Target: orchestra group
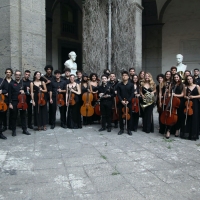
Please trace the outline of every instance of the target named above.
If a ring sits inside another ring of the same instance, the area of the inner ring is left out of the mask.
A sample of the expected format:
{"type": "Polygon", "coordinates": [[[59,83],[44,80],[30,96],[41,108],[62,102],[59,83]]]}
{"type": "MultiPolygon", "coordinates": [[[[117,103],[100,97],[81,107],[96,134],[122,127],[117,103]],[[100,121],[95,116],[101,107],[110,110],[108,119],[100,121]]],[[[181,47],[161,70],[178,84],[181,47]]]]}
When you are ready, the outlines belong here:
{"type": "Polygon", "coordinates": [[[101,124],[100,132],[103,131],[111,132],[112,128],[118,128],[119,121],[119,128],[118,135],[122,135],[125,131],[128,135],[132,135],[132,131],[137,132],[139,120],[140,116],[142,119],[142,131],[146,133],[154,132],[153,110],[156,105],[159,116],[159,132],[169,139],[172,134],[176,137],[193,140],[199,139],[200,87],[199,69],[194,69],[193,74],[187,70],[183,73],[177,73],[177,67],[173,67],[168,71],[157,76],[157,86],[149,72],[142,71],[137,74],[134,68],[121,72],[121,80],[117,79],[115,74],[105,69],[100,77],[95,72],[89,75],[78,70],[75,74],[71,74],[71,68],[65,68],[64,74],[58,70],[53,70],[52,65],[48,65],[44,68],[47,74],[43,75],[38,71],[34,72],[32,81],[30,79],[31,71],[27,70],[23,73],[19,70],[14,71],[10,68],[5,69],[5,77],[0,79],[0,139],[7,139],[3,133],[8,129],[12,131],[12,136],[16,136],[16,127],[18,124],[18,112],[19,110],[21,121],[22,133],[28,135],[32,134],[27,129],[34,129],[38,131],[47,130],[47,124],[49,124],[51,129],[54,129],[56,124],[56,113],[60,112],[60,126],[64,129],[80,129],[84,125],[90,125],[96,122],[101,124]]]}

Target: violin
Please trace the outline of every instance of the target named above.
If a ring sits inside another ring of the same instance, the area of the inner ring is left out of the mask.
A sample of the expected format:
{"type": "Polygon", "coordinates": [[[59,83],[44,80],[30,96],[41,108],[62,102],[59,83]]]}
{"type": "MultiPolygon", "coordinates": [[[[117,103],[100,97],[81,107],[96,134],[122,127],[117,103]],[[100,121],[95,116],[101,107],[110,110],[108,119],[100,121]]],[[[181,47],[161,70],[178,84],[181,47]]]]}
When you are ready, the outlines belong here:
{"type": "MultiPolygon", "coordinates": [[[[167,105],[165,109],[162,113],[160,119],[162,124],[170,126],[175,125],[178,119],[177,112],[177,108],[179,108],[180,103],[180,99],[171,95],[171,97],[168,97],[166,100],[166,105],[167,105]]],[[[173,91],[175,91],[177,86],[176,85],[173,91]]]]}
{"type": "MultiPolygon", "coordinates": [[[[5,97],[4,94],[0,94],[0,112],[5,112],[7,109],[7,104],[3,101],[5,101],[5,97]]],[[[0,86],[1,87],[3,83],[5,78],[4,78],[1,83],[0,86]]]]}
{"type": "MultiPolygon", "coordinates": [[[[94,113],[94,109],[91,103],[93,100],[93,96],[91,92],[86,92],[82,95],[83,105],[82,104],[81,109],[80,111],[82,116],[87,117],[89,117],[93,115],[94,113]]],[[[88,87],[89,83],[87,85],[87,89],[89,89],[88,87]]]]}
{"type": "MultiPolygon", "coordinates": [[[[188,116],[193,115],[193,110],[192,105],[193,107],[193,102],[188,98],[188,99],[185,103],[185,107],[184,112],[186,116],[185,121],[185,126],[187,121],[187,116],[190,115],[188,116]]],[[[189,90],[188,95],[188,97],[189,97],[191,93],[189,90]]]]}
{"type": "MultiPolygon", "coordinates": [[[[63,96],[64,95],[58,92],[57,95],[57,103],[58,107],[64,106],[65,104],[63,96]]],[[[59,88],[57,89],[60,89],[60,85],[59,88]]]]}
{"type": "Polygon", "coordinates": [[[100,106],[100,101],[98,99],[94,106],[94,111],[96,115],[100,116],[101,115],[100,106]]]}
{"type": "MultiPolygon", "coordinates": [[[[26,95],[24,94],[19,94],[18,97],[18,101],[17,108],[20,110],[25,110],[29,107],[28,106],[26,102],[26,95]]],[[[23,88],[23,80],[21,80],[22,82],[21,91],[23,88]]]]}
{"type": "MultiPolygon", "coordinates": [[[[39,88],[38,99],[38,106],[44,106],[46,104],[44,92],[43,94],[42,92],[39,88]]],[[[41,88],[41,87],[40,86],[40,88],[41,88]]]]}
{"type": "Polygon", "coordinates": [[[132,110],[134,113],[138,113],[140,111],[139,98],[137,97],[133,98],[132,99],[132,110]]]}
{"type": "Polygon", "coordinates": [[[72,88],[73,90],[73,85],[71,89],[70,90],[69,101],[69,105],[73,105],[72,106],[76,104],[75,98],[75,94],[71,92],[71,90],[72,88]]]}
{"type": "MultiPolygon", "coordinates": [[[[127,105],[128,104],[124,105],[123,109],[122,107],[122,111],[123,115],[122,113],[122,118],[126,120],[126,130],[127,128],[127,120],[130,120],[129,107],[128,109],[127,105]]],[[[123,100],[126,102],[126,99],[123,100]]]]}

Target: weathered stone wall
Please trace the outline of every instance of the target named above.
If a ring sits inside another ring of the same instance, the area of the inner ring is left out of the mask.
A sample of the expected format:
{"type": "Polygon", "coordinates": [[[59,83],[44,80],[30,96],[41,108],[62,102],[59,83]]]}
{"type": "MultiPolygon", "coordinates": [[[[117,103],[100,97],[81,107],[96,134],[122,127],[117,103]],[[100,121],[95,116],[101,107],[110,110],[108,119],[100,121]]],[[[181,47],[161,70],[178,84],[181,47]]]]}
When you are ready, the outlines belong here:
{"type": "Polygon", "coordinates": [[[33,72],[37,70],[43,71],[43,69],[46,63],[46,52],[45,13],[45,0],[17,0],[6,0],[0,2],[0,12],[1,20],[0,24],[1,28],[0,31],[0,35],[2,39],[1,52],[1,64],[4,69],[11,66],[14,69],[12,70],[19,69],[23,71],[27,69],[31,70],[33,72]]]}

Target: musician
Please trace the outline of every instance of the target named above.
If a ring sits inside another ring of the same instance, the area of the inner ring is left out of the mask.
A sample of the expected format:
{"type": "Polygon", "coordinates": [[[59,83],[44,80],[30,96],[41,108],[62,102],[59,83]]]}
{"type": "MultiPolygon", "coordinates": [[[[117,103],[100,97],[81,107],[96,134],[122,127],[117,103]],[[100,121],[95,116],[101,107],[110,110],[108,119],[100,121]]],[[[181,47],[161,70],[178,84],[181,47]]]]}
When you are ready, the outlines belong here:
{"type": "MultiPolygon", "coordinates": [[[[5,71],[5,77],[6,75],[4,82],[5,80],[6,88],[9,88],[9,84],[13,81],[12,77],[13,73],[13,70],[11,68],[7,68],[5,71]]],[[[3,124],[3,128],[2,130],[3,132],[7,130],[7,116],[8,110],[9,110],[9,130],[12,130],[11,119],[10,110],[8,108],[7,111],[5,113],[4,111],[3,124]]],[[[8,96],[8,92],[6,95],[5,93],[5,101],[7,105],[7,107],[9,108],[8,96]]]]}
{"type": "Polygon", "coordinates": [[[180,100],[180,104],[178,110],[177,108],[177,113],[178,119],[176,124],[170,127],[167,127],[167,129],[166,138],[169,139],[171,134],[175,134],[175,137],[178,137],[180,133],[179,132],[184,119],[183,118],[184,114],[183,109],[183,103],[184,89],[184,85],[183,85],[181,76],[177,73],[173,75],[173,80],[171,88],[171,95],[175,96],[173,97],[178,97],[180,100]]]}
{"type": "MultiPolygon", "coordinates": [[[[187,105],[189,99],[189,102],[192,102],[192,107],[188,109],[191,109],[193,113],[192,115],[188,115],[187,113],[187,119],[185,116],[185,120],[186,124],[184,122],[184,127],[180,135],[181,138],[188,139],[196,141],[198,138],[199,140],[199,100],[198,100],[200,97],[200,89],[199,85],[195,84],[194,85],[195,79],[192,75],[188,75],[186,78],[185,83],[184,93],[185,103],[187,105]]],[[[185,106],[185,111],[187,111],[187,106],[185,106]]],[[[186,116],[186,113],[185,114],[186,116]]]]}
{"type": "Polygon", "coordinates": [[[143,82],[144,82],[144,78],[145,72],[143,69],[142,72],[141,70],[138,76],[139,81],[138,79],[139,82],[140,87],[143,82]]]}
{"type": "Polygon", "coordinates": [[[76,83],[80,84],[82,80],[82,72],[79,70],[77,70],[76,75],[77,75],[77,79],[75,81],[76,83]]]}
{"type": "MultiPolygon", "coordinates": [[[[38,131],[42,130],[46,131],[47,129],[46,124],[47,126],[47,101],[46,103],[47,97],[44,93],[47,93],[47,89],[46,85],[44,81],[41,81],[41,73],[38,71],[37,70],[34,74],[33,79],[33,83],[32,81],[30,85],[31,91],[31,98],[34,111],[34,126],[35,126],[39,127],[37,129],[38,131]],[[43,95],[44,97],[43,102],[45,99],[45,103],[44,105],[40,105],[38,104],[39,100],[42,96],[43,95]]],[[[49,88],[50,90],[52,89],[50,88],[49,88]]],[[[51,100],[51,95],[50,98],[51,100]]]]}
{"type": "Polygon", "coordinates": [[[70,83],[70,79],[71,69],[69,68],[65,68],[64,70],[65,76],[61,78],[65,81],[65,83],[66,85],[70,83]]]}
{"type": "Polygon", "coordinates": [[[78,96],[81,92],[80,85],[75,82],[75,75],[71,74],[70,77],[70,82],[66,87],[66,106],[68,107],[67,110],[67,127],[73,129],[75,129],[82,128],[81,121],[80,107],[79,104],[80,104],[78,96]],[[75,104],[73,106],[72,103],[74,100],[75,102],[75,104]]]}
{"type": "Polygon", "coordinates": [[[52,105],[50,102],[50,96],[51,86],[51,82],[52,82],[54,78],[52,74],[53,72],[53,66],[51,65],[46,65],[44,69],[46,72],[46,74],[45,75],[41,77],[41,81],[45,82],[47,90],[46,96],[47,102],[47,103],[49,106],[49,116],[48,121],[49,119],[49,123],[51,126],[51,118],[53,110],[52,105]]]}
{"type": "MultiPolygon", "coordinates": [[[[63,102],[64,100],[64,95],[66,92],[66,88],[65,81],[60,78],[61,76],[61,72],[59,70],[55,70],[54,73],[55,78],[56,78],[51,84],[52,88],[50,92],[51,93],[53,93],[49,95],[53,98],[50,99],[50,103],[52,104],[53,110],[51,118],[51,129],[54,129],[55,127],[56,116],[57,104],[57,95],[60,94],[63,96],[63,102]]],[[[60,115],[61,123],[61,127],[63,128],[67,128],[65,124],[65,115],[66,117],[65,108],[65,101],[63,106],[59,106],[60,115]]]]}
{"type": "MultiPolygon", "coordinates": [[[[81,98],[82,96],[83,94],[87,92],[91,92],[90,89],[89,81],[88,80],[89,77],[85,72],[82,77],[81,87],[81,98]]],[[[87,117],[83,116],[83,125],[93,124],[92,123],[92,117],[87,117]]],[[[81,100],[81,105],[83,105],[82,97],[81,100]]]]}
{"type": "MultiPolygon", "coordinates": [[[[131,102],[134,92],[133,84],[128,81],[129,77],[129,73],[126,71],[124,71],[120,74],[122,74],[122,82],[119,83],[117,87],[117,95],[119,99],[119,114],[120,128],[120,132],[119,130],[118,135],[120,135],[124,133],[124,127],[122,115],[122,108],[127,106],[129,109],[129,115],[131,115],[131,102]]],[[[132,133],[130,129],[130,121],[132,120],[128,120],[127,123],[127,131],[128,135],[132,135],[132,133]]]]}
{"type": "Polygon", "coordinates": [[[145,74],[144,81],[141,85],[140,90],[140,94],[142,97],[142,103],[144,111],[143,120],[143,132],[150,133],[150,132],[154,132],[153,113],[154,103],[154,95],[156,91],[156,86],[154,81],[153,80],[152,75],[148,72],[146,73],[145,74]]]}
{"type": "MultiPolygon", "coordinates": [[[[0,78],[0,95],[4,95],[4,98],[7,93],[8,95],[8,88],[6,82],[5,84],[5,79],[0,78]]],[[[4,115],[5,111],[0,111],[0,123],[2,126],[3,119],[5,115],[5,113],[4,115]]],[[[2,127],[0,127],[0,139],[6,139],[8,138],[4,136],[3,133],[2,127]]],[[[6,102],[4,100],[5,106],[7,106],[6,102]]]]}
{"type": "Polygon", "coordinates": [[[28,107],[27,111],[28,115],[28,128],[33,129],[32,122],[32,103],[31,98],[30,85],[31,81],[29,80],[31,72],[29,71],[31,70],[25,70],[23,80],[23,84],[25,88],[26,100],[28,107]]]}
{"type": "MultiPolygon", "coordinates": [[[[21,76],[21,71],[17,70],[16,69],[14,76],[15,74],[15,80],[11,82],[10,81],[8,92],[10,113],[11,115],[12,132],[12,136],[16,136],[16,124],[17,120],[18,110],[17,106],[19,102],[18,97],[19,94],[25,94],[24,91],[24,87],[23,82],[24,81],[20,80],[21,76]]],[[[26,110],[20,110],[21,125],[22,125],[23,134],[29,135],[31,134],[27,131],[26,118],[26,110]]]]}
{"type": "Polygon", "coordinates": [[[183,77],[182,82],[185,83],[185,81],[188,75],[191,75],[191,71],[187,70],[185,70],[183,77]]]}
{"type": "Polygon", "coordinates": [[[108,77],[109,77],[111,72],[110,71],[109,69],[104,69],[103,72],[103,74],[107,76],[108,77]]]}
{"type": "Polygon", "coordinates": [[[133,78],[133,83],[134,93],[133,98],[139,99],[138,100],[138,105],[136,105],[139,111],[138,112],[134,112],[132,109],[131,116],[131,131],[137,132],[139,119],[140,109],[139,96],[140,98],[140,92],[139,79],[137,75],[135,73],[132,78],[133,78]]]}
{"type": "MultiPolygon", "coordinates": [[[[108,83],[106,84],[114,89],[114,93],[113,104],[114,106],[113,112],[117,112],[114,110],[118,109],[117,110],[119,109],[115,108],[115,106],[119,106],[117,105],[118,103],[117,90],[117,86],[119,83],[118,79],[117,81],[116,79],[116,75],[114,73],[110,73],[110,81],[106,82],[108,83]]],[[[113,120],[114,124],[114,128],[118,128],[118,120],[113,120]]]]}
{"type": "Polygon", "coordinates": [[[129,81],[133,82],[133,77],[135,74],[135,68],[131,67],[130,69],[129,67],[129,81]]]}
{"type": "Polygon", "coordinates": [[[100,103],[100,107],[102,119],[102,128],[98,130],[101,131],[102,131],[106,130],[106,126],[107,128],[107,132],[111,132],[111,122],[112,110],[112,106],[114,94],[114,89],[107,84],[108,79],[106,75],[102,75],[101,77],[102,83],[101,87],[100,85],[98,91],[99,91],[100,103]],[[107,122],[107,126],[106,125],[107,122]]]}
{"type": "Polygon", "coordinates": [[[173,77],[177,72],[177,67],[173,66],[172,66],[170,70],[171,70],[172,76],[173,77]]]}
{"type": "Polygon", "coordinates": [[[199,73],[199,69],[195,68],[194,70],[194,74],[195,82],[197,85],[200,85],[200,80],[199,73]]]}

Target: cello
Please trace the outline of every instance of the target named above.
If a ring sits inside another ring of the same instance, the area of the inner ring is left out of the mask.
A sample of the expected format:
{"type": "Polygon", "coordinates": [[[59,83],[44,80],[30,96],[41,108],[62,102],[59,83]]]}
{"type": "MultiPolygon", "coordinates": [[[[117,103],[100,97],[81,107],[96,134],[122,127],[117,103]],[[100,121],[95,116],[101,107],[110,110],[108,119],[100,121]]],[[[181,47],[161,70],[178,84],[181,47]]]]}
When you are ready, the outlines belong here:
{"type": "MultiPolygon", "coordinates": [[[[94,109],[91,103],[93,101],[93,97],[92,93],[87,91],[88,92],[86,92],[82,95],[83,105],[81,107],[80,111],[82,116],[87,117],[89,117],[93,115],[94,113],[94,109]]],[[[87,83],[87,89],[90,89],[88,88],[89,84],[90,83],[87,83]]]]}
{"type": "MultiPolygon", "coordinates": [[[[7,104],[3,101],[5,101],[5,97],[4,94],[0,94],[0,112],[5,112],[7,109],[7,104]]],[[[0,87],[1,87],[5,79],[5,76],[0,85],[0,87]]]]}
{"type": "Polygon", "coordinates": [[[172,89],[172,93],[171,97],[168,97],[166,101],[166,105],[167,105],[165,109],[162,113],[160,119],[162,124],[169,126],[171,126],[175,124],[176,124],[176,123],[178,119],[177,112],[177,108],[179,108],[180,103],[180,99],[176,97],[175,98],[173,94],[175,91],[177,86],[177,84],[173,90],[172,89]]]}
{"type": "MultiPolygon", "coordinates": [[[[20,110],[27,110],[28,106],[26,102],[26,96],[24,92],[23,94],[19,94],[18,97],[18,101],[17,108],[20,110]]],[[[21,80],[22,82],[21,91],[23,88],[23,80],[21,80]]]]}

